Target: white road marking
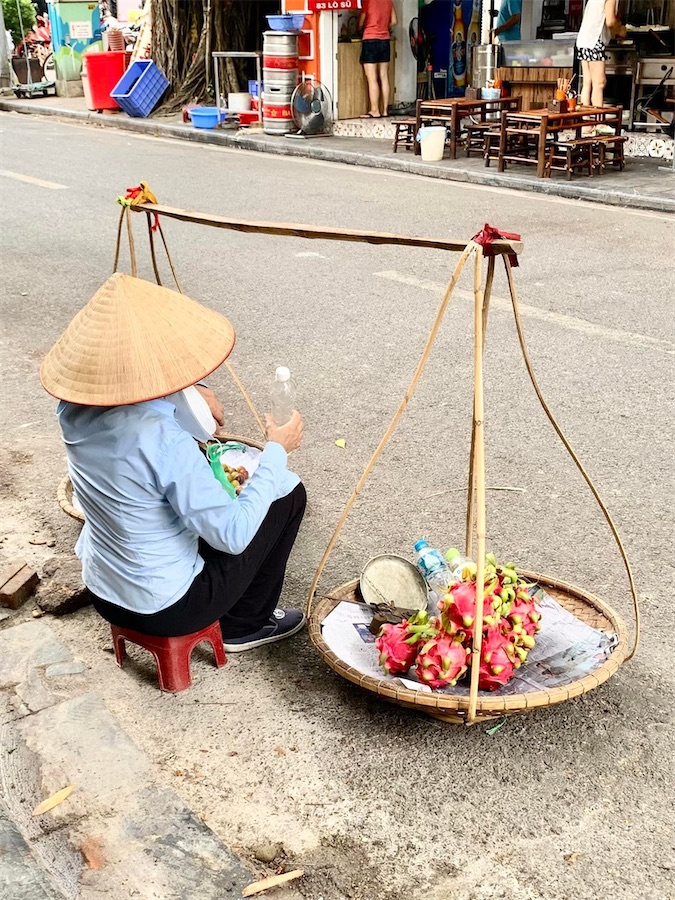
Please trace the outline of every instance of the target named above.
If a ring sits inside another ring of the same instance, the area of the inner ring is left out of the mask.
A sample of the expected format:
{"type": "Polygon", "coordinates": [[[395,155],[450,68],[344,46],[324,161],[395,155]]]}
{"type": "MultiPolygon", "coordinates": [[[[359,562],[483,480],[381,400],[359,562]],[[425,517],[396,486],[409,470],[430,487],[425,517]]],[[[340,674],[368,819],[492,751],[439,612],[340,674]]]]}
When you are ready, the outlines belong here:
{"type": "Polygon", "coordinates": [[[307,251],[309,252],[301,252],[294,254],[298,258],[310,258],[329,259],[329,257],[317,252],[307,251]]]}
{"type": "Polygon", "coordinates": [[[0,170],[0,176],[35,185],[41,187],[54,190],[67,189],[67,185],[65,185],[37,178],[31,176],[5,170],[0,170]]]}
{"type": "MultiPolygon", "coordinates": [[[[627,332],[599,325],[580,318],[539,308],[519,302],[519,308],[523,316],[583,333],[592,337],[610,340],[630,346],[650,349],[666,353],[675,353],[674,343],[631,332],[627,332]]],[[[447,285],[419,278],[392,270],[373,273],[375,276],[438,294],[439,300],[447,285]]],[[[493,295],[491,299],[491,309],[502,311],[511,311],[511,300],[493,295]]],[[[456,287],[456,292],[459,296],[473,300],[473,293],[456,287]]]]}

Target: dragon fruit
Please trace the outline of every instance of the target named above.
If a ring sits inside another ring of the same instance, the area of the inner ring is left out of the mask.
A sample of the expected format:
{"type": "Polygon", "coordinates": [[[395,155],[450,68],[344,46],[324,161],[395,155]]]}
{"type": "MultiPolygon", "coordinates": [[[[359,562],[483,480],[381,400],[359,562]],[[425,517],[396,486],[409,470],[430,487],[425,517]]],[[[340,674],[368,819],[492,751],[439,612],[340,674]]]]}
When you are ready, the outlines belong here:
{"type": "Polygon", "coordinates": [[[539,621],[541,617],[540,610],[530,596],[525,590],[518,590],[515,601],[511,604],[506,617],[511,623],[515,630],[518,625],[522,631],[529,636],[533,636],[540,628],[539,621]]]}
{"type": "Polygon", "coordinates": [[[481,660],[479,676],[479,688],[483,690],[495,690],[509,681],[513,675],[516,667],[515,661],[518,657],[508,632],[504,632],[498,625],[487,629],[484,635],[481,648],[481,660]]]}
{"type": "MultiPolygon", "coordinates": [[[[444,630],[453,635],[463,633],[469,638],[473,638],[476,607],[476,583],[469,581],[455,584],[447,595],[443,597],[439,605],[441,609],[441,623],[444,630]]],[[[493,620],[492,594],[488,593],[484,599],[483,614],[484,621],[487,625],[496,624],[493,620]]]]}
{"type": "Polygon", "coordinates": [[[379,652],[379,663],[388,675],[405,675],[416,660],[420,641],[430,638],[437,633],[437,619],[429,618],[426,611],[421,611],[414,616],[397,624],[387,623],[383,625],[375,642],[376,648],[379,652]]]}
{"type": "Polygon", "coordinates": [[[416,673],[419,681],[433,688],[439,688],[456,684],[457,680],[467,671],[467,658],[469,651],[464,645],[460,636],[440,632],[437,636],[426,642],[419,652],[417,658],[416,673]]]}
{"type": "MultiPolygon", "coordinates": [[[[466,672],[471,663],[471,650],[474,637],[477,589],[475,565],[466,565],[462,573],[463,580],[451,587],[449,591],[438,603],[440,618],[429,618],[424,611],[399,625],[384,625],[376,642],[380,657],[380,664],[388,674],[405,675],[416,660],[416,674],[419,681],[435,689],[455,684],[466,672]]],[[[535,646],[535,635],[540,629],[541,609],[529,592],[530,586],[517,572],[513,564],[499,565],[493,554],[486,555],[483,609],[483,635],[480,659],[479,689],[493,691],[506,684],[526,661],[530,650],[535,646]]]]}

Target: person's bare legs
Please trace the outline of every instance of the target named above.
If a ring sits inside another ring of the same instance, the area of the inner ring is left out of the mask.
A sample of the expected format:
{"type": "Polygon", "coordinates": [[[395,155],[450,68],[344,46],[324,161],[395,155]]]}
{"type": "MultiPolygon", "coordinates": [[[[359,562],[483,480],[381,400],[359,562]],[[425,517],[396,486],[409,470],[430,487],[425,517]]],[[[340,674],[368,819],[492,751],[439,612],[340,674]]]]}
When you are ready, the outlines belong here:
{"type": "Polygon", "coordinates": [[[604,91],[606,83],[605,60],[595,61],[587,63],[590,71],[590,79],[592,87],[591,94],[591,105],[595,107],[602,108],[604,104],[604,91]]]}
{"type": "Polygon", "coordinates": [[[378,63],[377,66],[381,91],[382,115],[387,116],[390,93],[389,72],[389,62],[378,63]]]}
{"type": "Polygon", "coordinates": [[[379,103],[380,101],[380,89],[378,81],[378,63],[364,63],[363,66],[367,81],[370,107],[369,114],[373,117],[380,117],[379,103]]]}
{"type": "Polygon", "coordinates": [[[591,106],[592,80],[590,66],[591,64],[585,60],[581,60],[582,70],[582,87],[580,93],[580,104],[585,107],[591,106]]]}

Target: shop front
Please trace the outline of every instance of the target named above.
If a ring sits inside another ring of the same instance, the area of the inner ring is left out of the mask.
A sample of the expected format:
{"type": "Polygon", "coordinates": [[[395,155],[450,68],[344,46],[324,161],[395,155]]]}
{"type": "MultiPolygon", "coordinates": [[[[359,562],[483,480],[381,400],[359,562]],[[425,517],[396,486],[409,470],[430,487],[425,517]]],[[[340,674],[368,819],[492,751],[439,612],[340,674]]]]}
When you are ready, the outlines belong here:
{"type": "MultiPolygon", "coordinates": [[[[326,86],[333,100],[334,117],[339,120],[351,119],[366,115],[369,109],[367,89],[363,68],[360,61],[362,43],[358,26],[361,9],[361,0],[285,0],[283,7],[286,13],[304,13],[305,17],[301,33],[300,68],[305,75],[312,76],[326,86]]],[[[418,0],[395,0],[394,5],[399,23],[392,30],[389,76],[390,87],[389,106],[401,106],[414,103],[416,74],[415,63],[407,37],[409,23],[417,14],[418,0]]]]}
{"type": "MultiPolygon", "coordinates": [[[[398,22],[391,31],[390,95],[388,104],[396,110],[410,108],[419,96],[449,97],[462,95],[471,81],[472,60],[480,43],[484,0],[394,0],[393,4],[398,22]]],[[[304,13],[305,19],[302,32],[305,36],[304,72],[324,82],[333,97],[335,118],[339,120],[356,118],[368,113],[368,97],[363,69],[360,63],[361,41],[358,26],[361,0],[285,0],[283,7],[285,12],[304,13]]]]}
{"type": "MultiPolygon", "coordinates": [[[[624,107],[624,124],[631,130],[672,131],[675,82],[675,3],[650,0],[619,0],[617,13],[626,27],[626,38],[613,41],[607,46],[605,104],[624,107]]],[[[500,40],[492,76],[511,96],[521,97],[523,110],[545,105],[554,98],[559,82],[572,83],[572,92],[579,92],[582,76],[575,56],[575,44],[584,9],[584,0],[524,0],[520,41],[500,40]]],[[[478,82],[484,73],[474,71],[474,81],[478,82]]],[[[493,1],[493,13],[498,13],[499,4],[493,1]]]]}

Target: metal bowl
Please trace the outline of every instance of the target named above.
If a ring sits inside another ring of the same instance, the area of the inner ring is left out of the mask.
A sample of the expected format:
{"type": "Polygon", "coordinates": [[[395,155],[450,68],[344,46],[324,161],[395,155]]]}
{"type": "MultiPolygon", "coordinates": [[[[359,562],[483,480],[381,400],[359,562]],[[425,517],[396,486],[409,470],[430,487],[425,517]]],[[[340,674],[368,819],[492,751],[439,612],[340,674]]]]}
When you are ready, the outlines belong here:
{"type": "Polygon", "coordinates": [[[359,583],[360,591],[364,602],[375,611],[386,616],[405,617],[427,608],[428,594],[426,582],[416,567],[406,559],[394,554],[383,554],[372,558],[363,568],[359,583]]]}

